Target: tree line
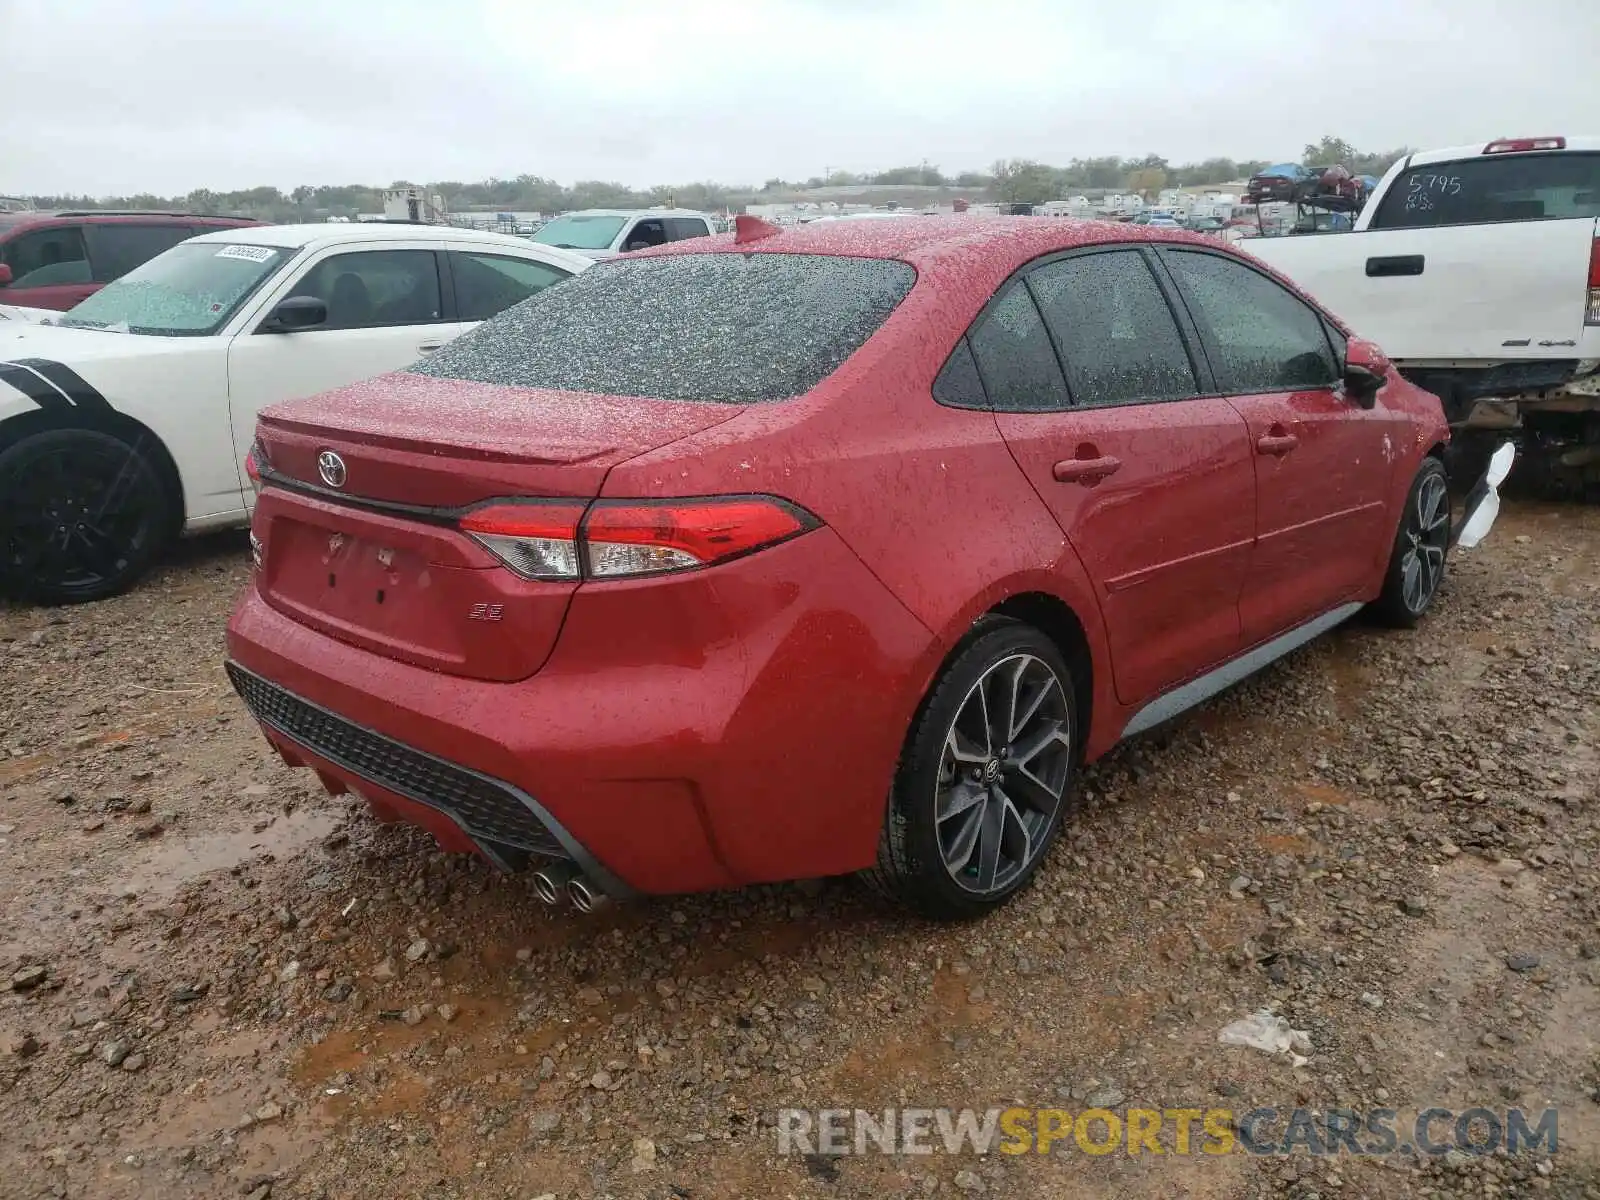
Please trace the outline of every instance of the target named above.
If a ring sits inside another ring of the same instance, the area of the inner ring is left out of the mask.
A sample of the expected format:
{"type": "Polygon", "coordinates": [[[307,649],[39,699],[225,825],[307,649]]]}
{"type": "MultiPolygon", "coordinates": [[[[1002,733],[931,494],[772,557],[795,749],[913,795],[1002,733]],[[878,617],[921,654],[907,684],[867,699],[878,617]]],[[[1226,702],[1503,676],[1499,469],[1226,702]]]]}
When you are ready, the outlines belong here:
{"type": "MultiPolygon", "coordinates": [[[[389,188],[421,186],[427,195],[440,195],[449,210],[531,211],[548,213],[598,207],[645,207],[668,204],[716,211],[759,201],[776,201],[825,186],[933,186],[974,198],[1036,204],[1081,192],[1126,190],[1152,194],[1164,187],[1216,184],[1245,178],[1269,165],[1268,160],[1235,160],[1221,156],[1176,166],[1154,153],[1137,158],[1116,157],[1076,158],[1063,167],[1025,159],[999,159],[987,172],[967,171],[948,176],[928,162],[865,174],[837,171],[801,180],[769,179],[758,187],[702,182],[637,190],[612,181],[579,181],[569,186],[535,174],[474,182],[440,181],[419,185],[400,179],[389,188]]],[[[40,208],[181,209],[187,211],[240,215],[275,221],[313,220],[381,211],[385,189],[367,184],[299,186],[286,192],[270,185],[229,192],[199,189],[182,196],[135,195],[94,198],[68,195],[32,197],[40,208]]],[[[1341,138],[1327,136],[1305,146],[1300,162],[1308,166],[1344,165],[1354,173],[1379,175],[1408,150],[1363,152],[1341,138]]]]}

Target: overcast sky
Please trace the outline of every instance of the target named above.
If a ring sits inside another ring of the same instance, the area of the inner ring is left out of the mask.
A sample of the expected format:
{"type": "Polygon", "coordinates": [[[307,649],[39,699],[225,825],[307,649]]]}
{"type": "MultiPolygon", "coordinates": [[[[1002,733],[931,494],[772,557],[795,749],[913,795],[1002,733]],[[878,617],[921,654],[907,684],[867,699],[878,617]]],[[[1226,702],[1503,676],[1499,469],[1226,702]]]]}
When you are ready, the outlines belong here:
{"type": "Polygon", "coordinates": [[[0,193],[181,194],[191,189],[544,175],[558,180],[607,179],[632,185],[809,177],[830,168],[864,172],[927,160],[950,173],[1017,156],[1061,163],[1079,155],[1160,153],[1176,163],[1212,156],[1288,159],[1325,132],[1367,148],[1450,145],[1503,136],[1600,131],[1600,0],[715,0],[430,0],[0,0],[0,193]]]}

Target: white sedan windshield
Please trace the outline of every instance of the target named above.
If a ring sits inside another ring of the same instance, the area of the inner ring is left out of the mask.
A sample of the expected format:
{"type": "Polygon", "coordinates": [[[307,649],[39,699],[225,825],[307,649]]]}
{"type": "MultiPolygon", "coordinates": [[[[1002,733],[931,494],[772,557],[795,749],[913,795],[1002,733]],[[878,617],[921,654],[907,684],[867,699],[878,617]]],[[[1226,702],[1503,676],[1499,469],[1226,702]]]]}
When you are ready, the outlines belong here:
{"type": "Polygon", "coordinates": [[[236,310],[294,252],[287,248],[234,243],[188,242],[169,249],[81,302],[58,321],[59,325],[159,336],[202,336],[216,332],[236,310]]]}

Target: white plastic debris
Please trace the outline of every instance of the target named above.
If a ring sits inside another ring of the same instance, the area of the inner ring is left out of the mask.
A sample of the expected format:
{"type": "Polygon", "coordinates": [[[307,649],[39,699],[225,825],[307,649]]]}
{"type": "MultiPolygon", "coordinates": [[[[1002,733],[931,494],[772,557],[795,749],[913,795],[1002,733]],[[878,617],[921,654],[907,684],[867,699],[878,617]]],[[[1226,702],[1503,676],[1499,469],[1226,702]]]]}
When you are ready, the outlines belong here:
{"type": "Polygon", "coordinates": [[[1292,1029],[1284,1018],[1266,1009],[1261,1009],[1247,1017],[1235,1021],[1224,1027],[1218,1035],[1219,1044],[1237,1045],[1255,1049],[1271,1055],[1286,1055],[1295,1067],[1305,1065],[1313,1048],[1309,1035],[1304,1031],[1292,1029]]]}
{"type": "Polygon", "coordinates": [[[1486,494],[1464,522],[1457,542],[1458,548],[1469,549],[1481,543],[1492,527],[1499,511],[1498,488],[1509,475],[1515,456],[1515,448],[1508,442],[1497,449],[1491,457],[1485,474],[1486,494]]]}

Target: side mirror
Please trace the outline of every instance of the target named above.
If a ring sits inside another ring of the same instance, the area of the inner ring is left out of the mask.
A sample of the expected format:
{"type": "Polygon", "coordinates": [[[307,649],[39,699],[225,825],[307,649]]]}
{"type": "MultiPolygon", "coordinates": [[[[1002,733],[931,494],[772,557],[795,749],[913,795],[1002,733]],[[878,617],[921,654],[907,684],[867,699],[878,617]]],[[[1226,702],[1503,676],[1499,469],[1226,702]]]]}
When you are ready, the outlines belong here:
{"type": "Polygon", "coordinates": [[[1362,408],[1371,408],[1390,371],[1390,361],[1377,345],[1364,339],[1352,338],[1347,344],[1344,383],[1347,392],[1362,408]]]}
{"type": "Polygon", "coordinates": [[[310,296],[291,296],[280,302],[260,327],[266,332],[292,332],[311,328],[325,323],[328,318],[327,305],[322,299],[310,296]]]}
{"type": "Polygon", "coordinates": [[[13,283],[14,277],[12,269],[8,264],[0,263],[0,288],[8,287],[13,283]]]}

